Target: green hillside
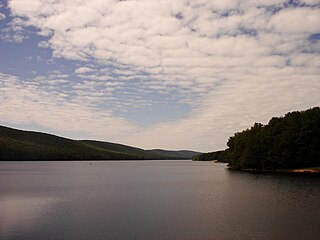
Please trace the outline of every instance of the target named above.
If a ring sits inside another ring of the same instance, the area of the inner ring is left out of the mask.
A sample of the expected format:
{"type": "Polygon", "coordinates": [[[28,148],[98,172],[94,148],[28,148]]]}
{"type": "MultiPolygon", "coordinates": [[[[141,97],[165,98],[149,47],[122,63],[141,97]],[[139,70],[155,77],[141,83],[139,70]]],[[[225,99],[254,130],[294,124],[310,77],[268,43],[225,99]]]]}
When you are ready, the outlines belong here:
{"type": "Polygon", "coordinates": [[[178,151],[170,151],[171,155],[163,155],[158,153],[124,145],[112,143],[87,140],[74,140],[43,133],[19,130],[6,127],[0,126],[0,160],[121,160],[166,159],[191,159],[192,156],[187,157],[178,151]]]}

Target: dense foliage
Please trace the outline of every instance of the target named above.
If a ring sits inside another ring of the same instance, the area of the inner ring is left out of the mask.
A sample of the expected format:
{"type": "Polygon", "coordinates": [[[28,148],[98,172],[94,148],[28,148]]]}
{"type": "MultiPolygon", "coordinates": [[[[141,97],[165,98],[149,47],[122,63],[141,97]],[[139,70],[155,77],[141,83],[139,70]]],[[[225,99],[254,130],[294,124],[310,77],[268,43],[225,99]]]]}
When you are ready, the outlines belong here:
{"type": "Polygon", "coordinates": [[[14,129],[0,126],[0,160],[107,160],[112,159],[117,160],[154,159],[191,159],[192,156],[198,154],[197,152],[174,151],[158,150],[147,150],[114,143],[94,141],[85,140],[81,141],[73,140],[52,135],[43,133],[24,131],[14,129]]]}
{"type": "Polygon", "coordinates": [[[230,167],[236,169],[249,169],[264,170],[287,169],[310,167],[315,167],[320,166],[320,107],[315,108],[300,112],[295,112],[287,113],[284,117],[276,118],[272,118],[266,126],[256,123],[252,128],[236,134],[230,138],[227,144],[229,153],[228,155],[230,167]]]}
{"type": "Polygon", "coordinates": [[[193,160],[207,161],[208,160],[216,160],[229,163],[230,168],[235,169],[268,170],[288,169],[314,167],[320,167],[320,108],[316,107],[305,111],[287,113],[284,117],[276,118],[272,118],[266,126],[256,122],[251,128],[235,134],[234,136],[230,137],[227,144],[228,148],[224,151],[220,151],[203,154],[193,157],[193,160]]]}

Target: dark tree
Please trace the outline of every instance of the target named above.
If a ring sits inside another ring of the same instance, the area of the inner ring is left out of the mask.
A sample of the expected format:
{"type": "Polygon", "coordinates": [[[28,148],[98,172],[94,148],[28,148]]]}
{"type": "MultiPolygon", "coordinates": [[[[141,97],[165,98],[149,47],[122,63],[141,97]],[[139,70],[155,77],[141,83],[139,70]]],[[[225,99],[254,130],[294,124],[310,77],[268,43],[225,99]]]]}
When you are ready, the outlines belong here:
{"type": "Polygon", "coordinates": [[[226,150],[198,155],[192,159],[201,161],[212,160],[217,160],[229,163],[230,168],[235,169],[267,170],[288,169],[310,167],[320,167],[320,108],[316,107],[305,111],[287,113],[284,117],[272,118],[266,126],[260,123],[256,123],[249,129],[234,134],[234,136],[230,137],[227,143],[228,148],[226,150]]]}
{"type": "Polygon", "coordinates": [[[316,167],[320,166],[320,107],[315,108],[300,112],[295,112],[287,113],[284,117],[276,118],[272,118],[266,126],[257,123],[251,128],[235,134],[227,143],[228,147],[229,167],[236,169],[245,169],[266,170],[285,169],[309,167],[316,167]]]}

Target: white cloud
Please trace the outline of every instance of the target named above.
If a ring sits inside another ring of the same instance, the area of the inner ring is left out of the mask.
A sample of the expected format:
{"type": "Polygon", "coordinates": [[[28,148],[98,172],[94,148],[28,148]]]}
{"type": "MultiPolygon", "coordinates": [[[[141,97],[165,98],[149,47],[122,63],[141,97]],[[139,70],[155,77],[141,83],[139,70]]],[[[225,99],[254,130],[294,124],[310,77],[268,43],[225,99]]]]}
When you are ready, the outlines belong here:
{"type": "Polygon", "coordinates": [[[303,0],[302,2],[306,3],[307,4],[313,5],[320,4],[320,1],[318,0],[303,0]]]}
{"type": "Polygon", "coordinates": [[[266,68],[265,72],[261,72],[252,76],[248,75],[244,78],[240,76],[232,81],[226,82],[209,94],[185,119],[158,124],[146,129],[139,133],[132,135],[127,141],[151,148],[157,146],[180,149],[182,148],[197,149],[205,151],[224,149],[229,136],[232,136],[235,131],[240,131],[250,127],[256,122],[261,122],[265,124],[274,116],[280,116],[289,111],[298,110],[304,110],[311,107],[320,105],[320,95],[318,94],[320,87],[319,74],[311,74],[303,70],[294,70],[294,74],[283,73],[282,70],[271,69],[268,73],[266,68]]]}
{"type": "Polygon", "coordinates": [[[6,15],[2,13],[0,13],[0,21],[6,19],[6,15]]]}
{"type": "Polygon", "coordinates": [[[274,27],[277,32],[284,33],[305,33],[310,34],[320,32],[320,9],[306,8],[290,8],[281,11],[272,17],[270,23],[274,27]]]}
{"type": "Polygon", "coordinates": [[[92,100],[90,96],[79,98],[66,98],[65,94],[53,93],[40,87],[37,82],[24,81],[14,76],[0,73],[0,100],[2,104],[0,106],[1,123],[30,124],[36,124],[48,129],[52,129],[52,133],[62,133],[66,136],[78,133],[83,136],[107,139],[111,140],[116,139],[121,135],[129,134],[137,128],[123,119],[114,117],[107,111],[101,112],[98,111],[90,104],[92,100]]]}
{"type": "MultiPolygon", "coordinates": [[[[177,103],[186,103],[193,109],[185,119],[160,123],[149,127],[140,128],[121,119],[116,140],[151,147],[195,148],[205,150],[222,148],[230,134],[245,127],[249,127],[254,121],[266,122],[271,116],[282,114],[290,110],[301,109],[320,104],[320,100],[316,91],[319,87],[319,69],[318,42],[309,42],[309,36],[320,32],[320,17],[319,7],[313,6],[319,1],[307,0],[304,7],[286,7],[286,1],[275,0],[269,1],[256,0],[244,1],[236,0],[152,1],[142,0],[128,1],[102,0],[78,1],[10,0],[8,5],[15,18],[10,27],[20,34],[20,42],[25,36],[23,32],[25,26],[35,27],[41,36],[46,36],[47,40],[39,43],[39,47],[52,48],[54,58],[82,61],[73,72],[83,81],[76,83],[69,79],[69,88],[60,91],[73,99],[64,103],[63,111],[69,111],[70,104],[82,104],[87,101],[85,109],[81,108],[83,116],[90,113],[95,119],[107,109],[100,109],[101,102],[109,102],[125,111],[136,105],[142,107],[154,104],[151,99],[143,99],[140,93],[157,93],[165,97],[174,91],[177,103]],[[124,99],[114,94],[118,89],[126,90],[136,88],[124,99]],[[120,130],[130,129],[131,136],[120,130]]],[[[59,93],[59,88],[55,88],[54,84],[63,84],[66,78],[55,76],[50,87],[35,94],[59,93]]],[[[93,135],[107,131],[98,131],[104,127],[101,122],[92,121],[90,126],[93,135]]],[[[33,118],[45,126],[55,127],[43,119],[33,118]]],[[[113,120],[117,118],[107,111],[108,115],[100,117],[113,120]]],[[[27,118],[30,114],[22,112],[17,119],[27,118]]],[[[57,124],[55,129],[65,130],[64,126],[57,124]]],[[[50,108],[52,112],[58,111],[51,102],[50,108]]],[[[86,123],[79,121],[77,128],[86,123]]],[[[68,114],[66,122],[71,121],[68,114]]],[[[10,121],[15,121],[12,114],[10,121]]]]}
{"type": "Polygon", "coordinates": [[[77,68],[75,71],[76,74],[83,74],[92,72],[96,71],[94,69],[87,67],[79,67],[81,68],[77,68]]]}
{"type": "Polygon", "coordinates": [[[25,34],[24,27],[24,22],[21,18],[17,17],[14,17],[8,24],[8,26],[0,30],[0,39],[2,39],[6,41],[10,41],[18,43],[24,42],[22,41],[25,39],[29,37],[25,34]]]}

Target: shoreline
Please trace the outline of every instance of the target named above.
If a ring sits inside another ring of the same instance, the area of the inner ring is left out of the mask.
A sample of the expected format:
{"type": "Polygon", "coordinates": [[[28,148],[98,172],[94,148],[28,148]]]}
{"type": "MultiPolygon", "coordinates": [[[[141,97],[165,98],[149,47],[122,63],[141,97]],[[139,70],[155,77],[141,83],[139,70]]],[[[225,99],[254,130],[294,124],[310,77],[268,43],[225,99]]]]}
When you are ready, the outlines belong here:
{"type": "Polygon", "coordinates": [[[306,174],[320,174],[320,169],[319,167],[315,168],[307,168],[289,169],[284,169],[270,170],[266,170],[248,169],[235,169],[228,167],[228,170],[242,171],[246,172],[259,173],[289,173],[306,174]]]}
{"type": "Polygon", "coordinates": [[[320,173],[320,169],[306,168],[301,168],[303,169],[299,169],[285,170],[279,170],[282,172],[299,173],[320,173]]]}
{"type": "MultiPolygon", "coordinates": [[[[229,170],[236,171],[250,172],[257,173],[261,172],[262,173],[305,173],[320,174],[320,167],[301,168],[293,169],[284,169],[266,170],[248,169],[237,169],[227,166],[228,171],[229,170]]],[[[217,160],[207,160],[203,162],[207,162],[218,163],[224,163],[217,160]]],[[[229,163],[225,163],[223,164],[227,164],[229,163]]]]}

